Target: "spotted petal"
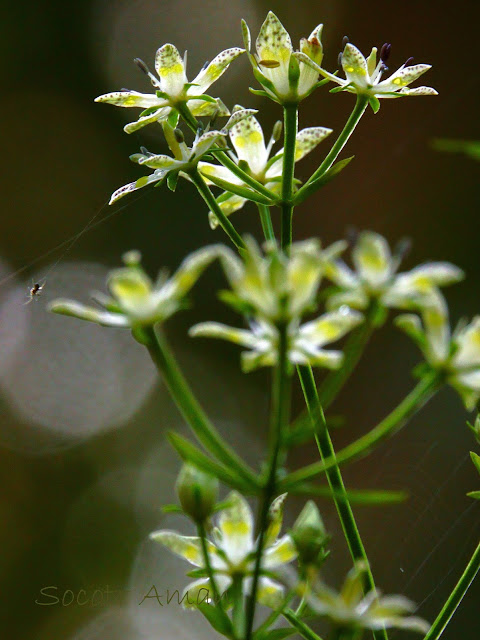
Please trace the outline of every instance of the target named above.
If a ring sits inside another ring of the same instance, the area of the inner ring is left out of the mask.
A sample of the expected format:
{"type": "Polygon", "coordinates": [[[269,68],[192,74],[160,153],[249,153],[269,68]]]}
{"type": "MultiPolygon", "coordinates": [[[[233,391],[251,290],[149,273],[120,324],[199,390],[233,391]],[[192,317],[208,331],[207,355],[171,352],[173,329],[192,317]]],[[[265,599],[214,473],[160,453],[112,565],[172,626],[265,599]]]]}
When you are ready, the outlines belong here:
{"type": "Polygon", "coordinates": [[[137,121],[125,125],[124,130],[126,133],[130,134],[135,132],[147,125],[166,120],[172,110],[170,107],[162,107],[151,114],[140,117],[137,121]]]}
{"type": "Polygon", "coordinates": [[[376,87],[376,92],[393,92],[408,86],[431,68],[431,65],[423,64],[419,64],[407,67],[401,67],[387,79],[380,83],[376,87]]]}
{"type": "MultiPolygon", "coordinates": [[[[332,129],[321,127],[311,127],[301,130],[296,137],[295,162],[297,162],[310,152],[323,140],[332,132],[332,129]]],[[[282,172],[283,158],[284,149],[282,148],[278,153],[279,157],[269,168],[266,173],[266,177],[267,179],[279,176],[282,172]]]]}
{"type": "Polygon", "coordinates": [[[366,87],[369,80],[368,68],[366,59],[357,47],[350,43],[347,43],[343,52],[342,59],[342,66],[348,81],[355,84],[360,87],[366,87]]]}
{"type": "Polygon", "coordinates": [[[157,50],[155,61],[155,68],[160,79],[162,91],[166,93],[169,97],[174,98],[179,97],[182,93],[187,80],[185,73],[184,63],[177,49],[174,45],[167,43],[157,50]]]}
{"type": "Polygon", "coordinates": [[[141,107],[145,109],[158,106],[166,106],[167,102],[165,100],[159,99],[155,94],[145,94],[134,91],[121,91],[117,92],[113,92],[101,95],[95,99],[95,102],[102,102],[111,104],[122,107],[141,107]]]}
{"type": "Polygon", "coordinates": [[[192,82],[195,86],[190,87],[187,93],[191,95],[199,95],[204,93],[227,69],[230,64],[234,60],[244,52],[244,49],[238,48],[231,48],[221,52],[203,69],[199,73],[192,82]]]}
{"type": "MultiPolygon", "coordinates": [[[[193,608],[201,604],[210,602],[213,598],[213,591],[208,578],[202,578],[187,585],[182,595],[182,604],[184,608],[193,608]]],[[[215,583],[220,595],[222,595],[229,587],[232,583],[232,577],[215,573],[215,583]]]]}
{"type": "Polygon", "coordinates": [[[397,94],[404,95],[431,95],[435,96],[439,94],[434,88],[426,86],[421,86],[413,89],[406,87],[400,90],[397,94]]]}
{"type": "Polygon", "coordinates": [[[110,206],[112,204],[129,193],[133,192],[148,185],[149,183],[157,182],[163,178],[164,173],[160,172],[156,172],[148,176],[144,176],[136,181],[123,186],[116,190],[112,195],[109,202],[110,206]]]}
{"type": "Polygon", "coordinates": [[[281,95],[288,95],[290,90],[288,76],[288,70],[290,58],[293,49],[290,36],[274,13],[270,11],[262,26],[256,41],[256,48],[261,70],[264,76],[273,83],[276,91],[281,95]]]}

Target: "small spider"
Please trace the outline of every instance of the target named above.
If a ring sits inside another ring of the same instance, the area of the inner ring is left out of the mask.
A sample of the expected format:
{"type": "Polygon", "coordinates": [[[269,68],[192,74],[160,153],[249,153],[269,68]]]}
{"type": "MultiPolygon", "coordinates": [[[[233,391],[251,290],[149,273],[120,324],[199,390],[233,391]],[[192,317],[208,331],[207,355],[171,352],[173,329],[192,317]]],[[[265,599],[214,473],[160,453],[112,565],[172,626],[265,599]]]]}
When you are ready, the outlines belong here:
{"type": "Polygon", "coordinates": [[[45,284],[45,282],[41,283],[35,283],[30,287],[27,296],[28,294],[28,299],[25,304],[29,304],[30,303],[39,296],[40,296],[44,288],[45,284]]]}

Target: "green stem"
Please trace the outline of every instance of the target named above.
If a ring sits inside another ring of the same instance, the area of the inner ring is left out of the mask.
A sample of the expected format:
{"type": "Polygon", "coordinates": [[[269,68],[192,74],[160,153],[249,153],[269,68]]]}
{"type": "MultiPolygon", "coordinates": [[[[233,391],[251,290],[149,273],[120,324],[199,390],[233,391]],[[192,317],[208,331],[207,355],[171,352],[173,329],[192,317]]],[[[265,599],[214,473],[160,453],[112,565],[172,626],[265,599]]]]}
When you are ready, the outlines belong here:
{"type": "Polygon", "coordinates": [[[203,178],[197,170],[190,172],[190,177],[197,188],[200,194],[203,198],[212,212],[216,217],[219,224],[228,236],[237,249],[240,251],[245,249],[245,245],[243,240],[227,217],[222,211],[209,187],[203,178]]]}
{"type": "MultiPolygon", "coordinates": [[[[367,568],[366,573],[366,592],[375,590],[375,585],[372,573],[368,562],[368,558],[346,492],[339,466],[336,464],[326,471],[328,481],[351,556],[354,562],[361,561],[365,562],[367,568]]],[[[335,459],[335,451],[328,430],[323,411],[319,399],[313,374],[311,367],[298,367],[298,372],[308,410],[315,430],[315,437],[322,461],[329,458],[335,459]]],[[[376,639],[388,637],[384,629],[373,633],[376,639]]]]}
{"type": "MultiPolygon", "coordinates": [[[[378,309],[376,304],[372,302],[365,316],[365,322],[351,333],[347,341],[343,350],[344,354],[344,360],[341,368],[331,371],[320,385],[318,389],[319,398],[324,411],[328,409],[350,377],[362,356],[366,346],[375,328],[375,319],[378,309]]],[[[304,411],[292,424],[289,436],[288,441],[295,444],[297,438],[297,434],[304,433],[307,420],[310,425],[310,419],[308,415],[308,411],[304,411]]]]}
{"type": "Polygon", "coordinates": [[[438,616],[423,640],[438,640],[448,624],[476,576],[480,568],[480,542],[474,552],[466,568],[438,616]]]}
{"type": "Polygon", "coordinates": [[[290,383],[288,371],[288,359],[287,326],[282,324],[279,328],[278,362],[275,368],[272,383],[272,406],[270,423],[269,446],[270,451],[262,500],[259,513],[258,524],[259,533],[255,559],[251,592],[247,602],[246,619],[246,630],[245,639],[250,640],[252,636],[257,594],[263,555],[266,531],[268,526],[269,509],[277,490],[277,471],[279,463],[284,429],[287,427],[290,407],[290,383]]]}
{"type": "Polygon", "coordinates": [[[257,204],[261,223],[263,232],[266,240],[270,241],[274,241],[276,240],[271,218],[269,207],[261,204],[257,204]]]}
{"type": "Polygon", "coordinates": [[[297,193],[298,197],[303,193],[307,186],[320,177],[329,170],[348,141],[365,111],[368,105],[368,97],[358,93],[355,106],[345,126],[328,154],[317,170],[312,175],[306,183],[301,187],[297,193]]]}
{"type": "Polygon", "coordinates": [[[257,629],[255,633],[256,637],[259,637],[270,628],[283,613],[288,604],[294,599],[295,595],[295,591],[289,590],[283,600],[280,604],[277,609],[273,610],[269,616],[265,620],[257,629]]]}
{"type": "Polygon", "coordinates": [[[259,486],[256,476],[222,438],[201,407],[192,392],[165,340],[164,336],[160,333],[155,332],[154,327],[145,327],[142,333],[142,342],[147,348],[153,361],[157,367],[170,392],[172,397],[178,408],[200,443],[233,471],[234,470],[252,486],[259,486]]]}
{"type": "Polygon", "coordinates": [[[222,604],[219,591],[215,580],[214,575],[210,561],[210,557],[208,552],[207,541],[205,526],[203,522],[198,522],[197,525],[198,536],[200,537],[203,559],[205,564],[205,568],[207,572],[208,579],[212,589],[213,595],[213,601],[216,606],[222,608],[222,604]]]}
{"type": "Polygon", "coordinates": [[[287,253],[292,242],[292,219],[294,206],[292,202],[295,160],[296,140],[298,124],[298,104],[289,104],[284,106],[284,147],[283,160],[282,183],[281,224],[281,245],[283,250],[287,253]]]}
{"type": "Polygon", "coordinates": [[[322,640],[320,636],[319,636],[302,621],[298,618],[293,610],[289,609],[284,611],[283,615],[293,628],[295,628],[300,635],[306,640],[322,640]]]}
{"type": "Polygon", "coordinates": [[[245,632],[245,613],[244,608],[243,583],[242,576],[234,578],[231,591],[233,602],[232,621],[235,637],[239,639],[243,637],[245,632]]]}
{"type": "Polygon", "coordinates": [[[285,491],[302,482],[310,480],[320,474],[338,465],[361,458],[370,453],[375,446],[400,430],[412,415],[416,413],[432,396],[440,388],[441,378],[436,372],[424,377],[405,399],[383,420],[373,429],[337,453],[335,457],[328,457],[324,461],[312,464],[288,475],[281,484],[281,489],[285,491]]]}

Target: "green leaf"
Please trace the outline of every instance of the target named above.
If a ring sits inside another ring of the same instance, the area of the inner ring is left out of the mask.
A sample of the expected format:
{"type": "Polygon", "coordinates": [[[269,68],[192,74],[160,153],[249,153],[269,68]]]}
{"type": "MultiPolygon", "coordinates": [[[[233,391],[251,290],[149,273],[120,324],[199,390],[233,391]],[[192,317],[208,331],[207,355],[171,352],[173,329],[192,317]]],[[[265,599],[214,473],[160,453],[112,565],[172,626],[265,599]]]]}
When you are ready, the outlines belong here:
{"type": "Polygon", "coordinates": [[[219,607],[204,603],[201,603],[197,605],[198,610],[203,614],[213,628],[219,633],[227,637],[231,637],[233,634],[233,627],[230,619],[224,611],[219,607]]]}
{"type": "Polygon", "coordinates": [[[227,485],[245,492],[251,493],[252,487],[220,464],[210,458],[201,451],[194,445],[180,435],[170,431],[167,435],[170,442],[183,460],[191,462],[200,469],[215,476],[227,485]]]}
{"type": "Polygon", "coordinates": [[[473,491],[466,494],[467,496],[477,500],[480,500],[480,491],[473,491]]]}
{"type": "Polygon", "coordinates": [[[217,104],[217,100],[214,98],[210,96],[203,94],[202,95],[190,96],[188,96],[188,100],[199,100],[211,103],[217,104]]]}
{"type": "Polygon", "coordinates": [[[173,504],[167,504],[169,505],[164,505],[161,509],[164,514],[168,514],[172,513],[179,514],[183,514],[183,511],[179,505],[173,504]]]}
{"type": "Polygon", "coordinates": [[[375,115],[380,109],[380,100],[375,96],[371,96],[369,100],[370,107],[371,107],[375,115]]]}
{"type": "Polygon", "coordinates": [[[250,189],[229,182],[210,174],[202,174],[217,186],[229,192],[240,196],[248,200],[271,206],[276,200],[272,193],[272,198],[269,199],[262,195],[257,193],[250,189]]]}
{"type": "Polygon", "coordinates": [[[207,577],[208,573],[206,569],[204,568],[198,568],[187,572],[185,576],[197,579],[198,578],[207,577]]]}
{"type": "Polygon", "coordinates": [[[321,176],[315,180],[309,183],[307,182],[300,190],[294,200],[294,204],[297,205],[301,203],[318,189],[326,184],[336,176],[353,160],[355,156],[351,156],[336,163],[321,176]]]}
{"type": "Polygon", "coordinates": [[[472,461],[476,468],[480,475],[480,456],[474,452],[470,452],[470,454],[472,461]]]}
{"type": "MultiPolygon", "coordinates": [[[[404,491],[382,490],[348,490],[347,496],[350,503],[361,505],[370,505],[395,504],[403,502],[408,498],[408,494],[404,491]]],[[[311,483],[304,482],[289,491],[293,494],[309,495],[328,498],[341,500],[343,496],[341,492],[332,491],[329,486],[321,486],[311,483]]]]}

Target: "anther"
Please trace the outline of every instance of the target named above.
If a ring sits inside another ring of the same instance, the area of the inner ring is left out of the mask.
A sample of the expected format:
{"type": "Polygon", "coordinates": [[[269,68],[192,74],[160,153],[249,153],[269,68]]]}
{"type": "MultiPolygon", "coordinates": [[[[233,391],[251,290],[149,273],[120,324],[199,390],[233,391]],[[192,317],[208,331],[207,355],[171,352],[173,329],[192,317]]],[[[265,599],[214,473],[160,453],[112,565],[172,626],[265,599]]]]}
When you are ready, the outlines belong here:
{"type": "Polygon", "coordinates": [[[349,36],[344,36],[342,40],[342,47],[345,48],[345,47],[350,41],[348,37],[349,36]]]}
{"type": "Polygon", "coordinates": [[[120,91],[125,92],[130,92],[133,90],[126,88],[121,88],[120,91]]]}
{"type": "Polygon", "coordinates": [[[204,64],[201,70],[202,71],[206,70],[210,63],[208,59],[204,64]]]}
{"type": "Polygon", "coordinates": [[[394,252],[397,258],[401,261],[405,259],[408,255],[412,248],[412,242],[410,238],[404,237],[398,242],[395,248],[394,252]]]}
{"type": "Polygon", "coordinates": [[[340,67],[342,66],[342,62],[343,54],[341,51],[338,56],[338,66],[340,67]]]}
{"type": "Polygon", "coordinates": [[[346,239],[350,246],[350,247],[354,247],[357,244],[359,235],[358,229],[354,226],[352,225],[348,225],[350,226],[347,226],[345,235],[346,239]]]}
{"type": "Polygon", "coordinates": [[[384,43],[380,51],[380,58],[383,63],[386,63],[390,55],[391,51],[391,44],[389,43],[384,43]]]}
{"type": "Polygon", "coordinates": [[[405,67],[409,66],[414,60],[414,58],[413,57],[409,57],[404,64],[405,67]]]}
{"type": "Polygon", "coordinates": [[[135,58],[134,61],[134,62],[140,70],[148,76],[150,73],[148,67],[144,61],[139,58],[135,58]]]}

